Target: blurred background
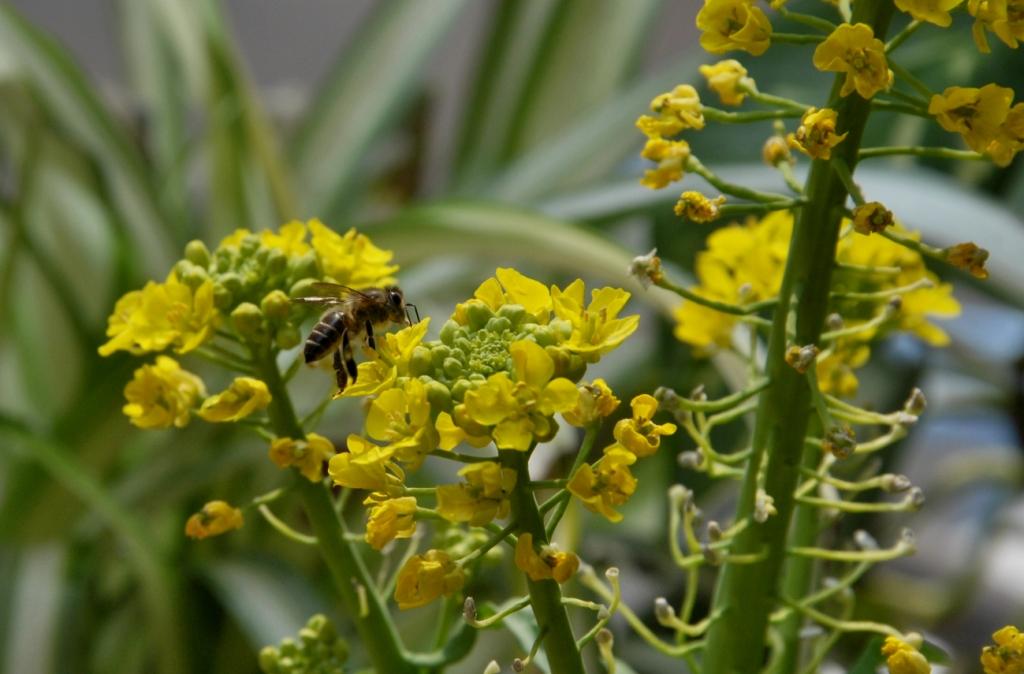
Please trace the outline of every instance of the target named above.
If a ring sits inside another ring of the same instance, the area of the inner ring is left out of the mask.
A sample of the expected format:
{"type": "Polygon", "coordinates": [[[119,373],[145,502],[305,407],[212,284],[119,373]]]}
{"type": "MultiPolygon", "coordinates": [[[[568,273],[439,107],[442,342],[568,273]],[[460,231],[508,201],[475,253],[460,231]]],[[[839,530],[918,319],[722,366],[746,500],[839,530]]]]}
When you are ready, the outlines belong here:
{"type": "MultiPolygon", "coordinates": [[[[624,272],[630,258],[655,246],[683,280],[710,229],[679,222],[670,209],[679,191],[648,192],[639,186],[641,136],[632,125],[654,95],[680,82],[698,82],[697,65],[716,60],[700,51],[693,22],[700,3],[651,0],[409,0],[332,2],[328,0],[19,0],[0,3],[0,674],[104,672],[255,672],[257,650],[295,632],[313,612],[326,612],[347,632],[316,554],[283,539],[256,517],[231,536],[195,544],[181,534],[185,518],[213,497],[242,502],[282,482],[260,438],[243,430],[194,424],[182,431],[138,432],[121,413],[122,389],[141,359],[96,355],[115,298],[151,279],[162,279],[191,238],[214,243],[237,227],[268,228],[296,217],[319,217],[337,230],[355,226],[397,253],[403,287],[424,314],[442,318],[498,266],[512,265],[551,284],[582,276],[588,283],[621,284],[637,293],[631,307],[644,315],[640,333],[596,371],[624,398],[663,384],[685,392],[702,382],[716,396],[738,376],[728,359],[699,360],[671,337],[672,298],[639,289],[624,272]]],[[[898,407],[913,386],[923,387],[931,406],[907,440],[881,457],[887,470],[906,473],[929,497],[925,509],[913,515],[848,517],[829,525],[837,541],[864,527],[886,545],[904,525],[918,533],[919,554],[875,569],[858,587],[858,615],[922,631],[953,653],[952,672],[976,671],[977,652],[998,626],[1024,623],[1024,465],[1020,439],[1024,423],[1024,160],[1006,169],[935,161],[874,160],[857,170],[863,188],[936,246],[971,240],[993,251],[987,283],[937,268],[955,282],[964,315],[946,324],[954,345],[941,351],[899,336],[877,347],[857,398],[883,410],[898,407]]],[[[572,512],[567,542],[594,566],[619,565],[626,601],[650,623],[653,597],[679,598],[684,581],[667,556],[665,489],[677,480],[694,489],[706,510],[727,508],[731,488],[677,468],[673,455],[692,447],[680,436],[644,468],[624,526],[572,512]]],[[[980,55],[969,37],[970,18],[960,13],[952,30],[924,27],[899,53],[899,61],[935,89],[995,82],[1024,96],[1024,55],[996,42],[991,55],[980,55]]],[[[778,175],[758,163],[768,126],[710,127],[689,139],[696,155],[731,182],[776,188],[778,175]]],[[[831,77],[811,71],[809,49],[779,45],[759,59],[741,58],[763,91],[819,104],[831,77]]],[[[957,140],[929,121],[878,115],[869,127],[867,144],[953,144],[957,140]]],[[[662,660],[615,621],[617,654],[637,672],[682,671],[682,663],[662,660]]],[[[507,661],[523,647],[490,631],[454,671],[479,672],[491,657],[507,661]]],[[[361,426],[356,402],[333,403],[320,430],[337,440],[361,426]]],[[[507,559],[468,588],[479,599],[502,601],[509,576],[507,559]]],[[[324,373],[310,371],[294,385],[301,405],[314,406],[329,384],[324,373]]],[[[398,616],[410,643],[437,618],[428,608],[398,616]]],[[[854,635],[839,642],[838,662],[855,655],[866,640],[854,635]]],[[[741,426],[718,439],[724,448],[744,441],[741,426]]],[[[797,2],[796,10],[829,14],[825,3],[797,2]]],[[[292,505],[277,514],[301,527],[301,513],[292,505]]],[[[351,509],[353,529],[362,530],[361,508],[351,509]]]]}

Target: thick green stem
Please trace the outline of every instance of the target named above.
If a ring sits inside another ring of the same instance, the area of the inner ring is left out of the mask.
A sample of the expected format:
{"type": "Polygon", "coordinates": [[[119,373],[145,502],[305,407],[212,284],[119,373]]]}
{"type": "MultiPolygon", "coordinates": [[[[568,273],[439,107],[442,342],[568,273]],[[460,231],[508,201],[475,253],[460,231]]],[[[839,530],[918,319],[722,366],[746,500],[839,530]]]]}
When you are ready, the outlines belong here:
{"type": "MultiPolygon", "coordinates": [[[[550,579],[535,581],[527,579],[530,601],[541,633],[545,634],[545,648],[552,674],[581,674],[585,672],[582,661],[557,582],[550,579]]],[[[518,524],[518,533],[532,533],[534,545],[545,545],[548,541],[543,520],[539,511],[533,492],[529,487],[528,453],[511,450],[504,450],[500,452],[500,464],[517,472],[517,482],[510,499],[513,517],[518,524]]]]}
{"type": "MultiPolygon", "coordinates": [[[[830,161],[814,160],[805,190],[807,204],[797,211],[787,262],[769,341],[766,372],[773,385],[761,395],[752,443],[753,451],[742,486],[737,518],[751,515],[759,486],[773,499],[777,514],[760,524],[752,524],[737,535],[729,555],[765,554],[763,561],[750,564],[726,563],[719,578],[713,605],[713,621],[708,633],[704,674],[754,674],[764,665],[768,617],[777,602],[796,488],[805,446],[804,440],[811,413],[810,394],[806,378],[785,363],[784,356],[787,347],[786,326],[790,311],[795,313],[795,344],[805,345],[818,342],[827,312],[838,230],[848,193],[830,161]],[[763,485],[759,480],[765,460],[763,485]]],[[[849,133],[845,140],[833,153],[853,170],[871,104],[854,93],[844,99],[838,95],[844,75],[838,76],[827,105],[838,112],[837,133],[849,133]]],[[[858,0],[852,22],[869,24],[878,38],[884,37],[893,9],[891,0],[858,0]]]]}
{"type": "MultiPolygon", "coordinates": [[[[322,555],[347,613],[354,623],[362,643],[376,671],[399,674],[415,674],[419,669],[407,658],[385,605],[360,557],[344,535],[344,528],[323,485],[310,482],[296,472],[296,490],[301,498],[322,555]],[[364,590],[364,598],[360,598],[360,589],[364,590]]],[[[296,414],[272,352],[256,356],[260,375],[273,397],[267,411],[276,434],[282,437],[301,438],[305,435],[296,414]]]]}

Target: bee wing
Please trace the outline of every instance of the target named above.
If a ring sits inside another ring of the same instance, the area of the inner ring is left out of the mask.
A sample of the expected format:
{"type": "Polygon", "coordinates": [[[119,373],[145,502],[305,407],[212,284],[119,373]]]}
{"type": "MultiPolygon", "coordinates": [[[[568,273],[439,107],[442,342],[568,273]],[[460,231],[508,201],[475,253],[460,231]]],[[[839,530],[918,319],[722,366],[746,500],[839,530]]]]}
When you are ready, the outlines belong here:
{"type": "Polygon", "coordinates": [[[327,282],[316,282],[309,285],[310,290],[319,293],[319,295],[294,298],[290,301],[294,303],[325,305],[342,305],[350,303],[353,296],[367,298],[365,294],[348,286],[327,282]]]}
{"type": "Polygon", "coordinates": [[[295,304],[324,305],[336,305],[345,304],[346,300],[336,297],[307,296],[303,297],[291,298],[290,301],[295,304]]]}

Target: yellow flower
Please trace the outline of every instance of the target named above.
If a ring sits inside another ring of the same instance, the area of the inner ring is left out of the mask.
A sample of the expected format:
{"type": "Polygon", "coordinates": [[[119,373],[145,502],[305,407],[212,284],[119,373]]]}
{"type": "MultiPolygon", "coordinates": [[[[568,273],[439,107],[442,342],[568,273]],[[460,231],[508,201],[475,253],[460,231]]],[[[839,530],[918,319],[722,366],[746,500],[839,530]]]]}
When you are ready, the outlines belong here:
{"type": "Polygon", "coordinates": [[[535,551],[533,545],[533,537],[531,533],[520,533],[517,539],[515,554],[515,563],[517,568],[527,574],[531,581],[537,581],[552,579],[559,583],[564,583],[572,577],[579,568],[579,558],[573,553],[559,551],[551,546],[544,546],[540,555],[535,551]]]}
{"type": "Polygon", "coordinates": [[[870,26],[860,23],[852,25],[843,23],[839,25],[827,39],[816,47],[813,58],[813,64],[818,70],[846,73],[846,78],[840,92],[841,96],[847,96],[855,90],[863,99],[869,99],[879,92],[888,88],[892,82],[892,74],[887,65],[884,44],[876,38],[870,26]]]}
{"type": "Polygon", "coordinates": [[[927,674],[931,673],[931,668],[924,656],[913,646],[896,637],[888,636],[881,649],[882,653],[887,659],[887,664],[890,674],[927,674]]]}
{"type": "Polygon", "coordinates": [[[479,448],[486,446],[492,441],[489,435],[478,435],[472,434],[456,424],[449,412],[441,412],[435,422],[435,427],[439,435],[439,448],[446,451],[450,451],[463,442],[466,442],[472,446],[479,448]]]}
{"type": "Polygon", "coordinates": [[[400,492],[405,478],[404,472],[392,458],[395,450],[390,447],[380,447],[369,442],[360,436],[351,433],[346,440],[347,450],[334,455],[329,461],[328,473],[337,485],[345,487],[393,494],[400,492]]]}
{"type": "Polygon", "coordinates": [[[494,427],[491,434],[498,448],[526,451],[535,439],[542,440],[549,439],[557,428],[551,416],[557,412],[567,411],[575,405],[579,394],[574,384],[566,378],[553,378],[554,362],[543,348],[531,341],[520,340],[508,347],[514,364],[515,382],[504,372],[495,373],[483,384],[465,394],[465,412],[471,420],[481,425],[494,427]]]}
{"type": "Polygon", "coordinates": [[[1001,167],[1008,166],[1016,154],[1024,148],[1024,103],[1018,103],[1011,108],[1003,122],[998,129],[994,139],[987,146],[986,151],[990,156],[995,164],[1001,167]]]}
{"type": "Polygon", "coordinates": [[[563,418],[572,425],[578,427],[584,427],[608,416],[618,408],[620,402],[606,383],[604,379],[598,378],[591,383],[578,386],[579,396],[577,404],[571,409],[563,413],[563,418]]]}
{"type": "Polygon", "coordinates": [[[787,135],[787,140],[790,146],[803,152],[813,158],[827,160],[831,158],[831,149],[843,141],[848,134],[835,135],[837,114],[834,110],[826,108],[818,109],[812,107],[803,114],[800,125],[795,133],[787,135]]]}
{"type": "Polygon", "coordinates": [[[458,474],[465,479],[464,483],[453,485],[442,485],[437,488],[437,509],[441,516],[452,522],[467,522],[474,526],[483,526],[496,518],[500,519],[507,516],[509,509],[508,497],[516,482],[516,472],[508,468],[502,468],[497,462],[487,461],[469,465],[460,470],[458,474]]]}
{"type": "Polygon", "coordinates": [[[705,123],[702,113],[702,108],[698,93],[692,85],[686,84],[681,84],[674,87],[672,91],[660,94],[653,99],[650,105],[651,111],[656,113],[662,118],[676,118],[682,125],[682,129],[690,129],[699,130],[703,128],[705,123]]]}
{"type": "Polygon", "coordinates": [[[237,228],[229,235],[223,238],[218,245],[218,248],[236,248],[240,246],[243,240],[247,238],[252,233],[249,229],[243,228],[237,228]]]}
{"type": "Polygon", "coordinates": [[[941,27],[949,27],[952,22],[950,11],[960,5],[964,0],[895,0],[895,4],[898,9],[909,14],[916,20],[929,22],[941,27]]]}
{"type": "Polygon", "coordinates": [[[648,394],[641,394],[631,400],[632,418],[619,420],[614,427],[613,434],[618,443],[631,452],[638,458],[642,458],[652,455],[660,447],[660,437],[674,434],[678,428],[673,423],[655,424],[651,421],[658,410],[658,402],[654,397],[648,394]]]}
{"type": "Polygon", "coordinates": [[[401,610],[423,606],[443,595],[448,596],[461,589],[465,581],[465,577],[461,568],[442,550],[432,549],[421,555],[414,556],[407,561],[399,572],[394,596],[401,610]]]}
{"type": "Polygon", "coordinates": [[[894,218],[892,212],[879,202],[868,202],[855,208],[853,214],[853,227],[855,231],[863,235],[881,232],[894,223],[894,218]]]}
{"type": "Polygon", "coordinates": [[[150,282],[141,290],[131,291],[119,299],[108,321],[107,336],[111,338],[98,349],[100,355],[107,356],[121,349],[136,354],[151,351],[161,351],[173,345],[176,352],[183,354],[195,349],[212,336],[221,318],[213,303],[214,284],[208,278],[194,289],[179,280],[172,271],[163,284],[150,282]]]}
{"type": "Polygon", "coordinates": [[[822,392],[842,398],[850,398],[856,395],[859,386],[859,382],[854,370],[866,364],[870,357],[870,348],[865,344],[849,340],[839,340],[836,346],[820,354],[816,360],[816,370],[819,387],[822,392]]]}
{"type": "Polygon", "coordinates": [[[980,279],[988,279],[988,273],[984,266],[989,256],[989,252],[971,242],[958,244],[946,249],[946,259],[952,266],[968,271],[973,276],[980,279]]]}
{"type": "Polygon", "coordinates": [[[388,442],[394,451],[397,459],[408,465],[411,470],[418,469],[426,455],[438,446],[438,437],[430,416],[431,409],[424,384],[417,379],[408,379],[402,388],[386,389],[370,403],[366,418],[366,432],[372,439],[388,442]]]}
{"type": "Polygon", "coordinates": [[[348,385],[340,397],[352,397],[373,395],[379,393],[392,385],[399,376],[407,376],[410,361],[414,350],[422,341],[430,325],[429,317],[419,322],[392,333],[387,333],[376,338],[376,358],[359,363],[357,381],[348,385]]]}
{"type": "Polygon", "coordinates": [[[741,105],[748,91],[754,89],[754,82],[748,75],[747,70],[737,61],[733,59],[727,59],[711,65],[701,65],[699,71],[708,81],[708,86],[718,94],[723,104],[735,106],[741,105]]]}
{"type": "Polygon", "coordinates": [[[726,201],[724,195],[709,199],[698,191],[685,191],[681,196],[674,208],[676,215],[698,223],[707,223],[716,220],[720,215],[719,207],[726,201]]]}
{"type": "Polygon", "coordinates": [[[634,315],[618,319],[618,314],[629,300],[630,293],[619,288],[607,287],[592,290],[590,303],[584,306],[584,282],[578,278],[562,290],[552,285],[551,290],[555,316],[568,322],[573,326],[570,338],[560,343],[559,347],[594,360],[616,348],[637,329],[640,316],[634,315]]]}
{"type": "Polygon", "coordinates": [[[223,501],[215,500],[205,504],[200,512],[193,514],[186,523],[185,532],[187,536],[196,539],[201,539],[222,534],[242,527],[244,522],[242,514],[240,510],[223,501]]]}
{"type": "Polygon", "coordinates": [[[269,456],[274,463],[281,468],[292,466],[298,468],[302,475],[312,482],[319,482],[323,477],[323,464],[336,454],[336,450],[330,440],[325,437],[315,433],[309,433],[304,440],[300,440],[289,438],[276,438],[270,443],[269,456]]]}
{"type": "Polygon", "coordinates": [[[1008,625],[993,633],[993,640],[996,646],[986,646],[982,651],[980,659],[985,674],[1024,674],[1024,635],[1016,627],[1008,625]]]}
{"type": "Polygon", "coordinates": [[[452,318],[461,325],[468,325],[468,307],[475,302],[481,302],[493,312],[505,305],[514,304],[522,306],[531,317],[541,324],[547,324],[552,304],[550,294],[545,285],[524,275],[514,268],[498,268],[494,277],[486,280],[474,291],[474,299],[458,304],[452,318]]]}
{"type": "Polygon", "coordinates": [[[650,139],[660,139],[664,137],[671,137],[681,132],[684,128],[683,123],[676,116],[655,117],[648,115],[641,115],[635,122],[636,127],[650,139]]]}
{"type": "Polygon", "coordinates": [[[416,527],[415,516],[417,504],[415,497],[408,496],[396,498],[389,498],[385,494],[373,493],[364,500],[363,504],[371,506],[366,527],[365,538],[366,542],[376,550],[380,550],[388,543],[397,538],[410,538],[415,532],[416,527]]]}
{"type": "Polygon", "coordinates": [[[586,508],[602,515],[612,522],[620,522],[623,516],[613,508],[625,503],[635,491],[637,482],[629,468],[637,459],[636,454],[617,444],[613,444],[604,450],[604,455],[592,468],[590,464],[585,464],[578,469],[567,484],[567,489],[581,500],[586,508]]]}
{"type": "Polygon", "coordinates": [[[762,147],[762,159],[767,165],[775,167],[784,162],[794,163],[789,146],[785,138],[780,135],[772,135],[767,139],[762,147]]]}
{"type": "Polygon", "coordinates": [[[205,400],[197,415],[209,422],[231,422],[238,421],[257,411],[265,409],[272,399],[266,384],[258,379],[247,377],[236,377],[229,388],[205,400]]]}
{"type": "Polygon", "coordinates": [[[644,158],[655,162],[659,165],[654,169],[648,169],[641,180],[641,184],[651,189],[660,189],[671,183],[682,179],[685,166],[690,154],[689,144],[684,141],[672,141],[659,138],[653,138],[648,140],[640,155],[644,158]]]}
{"type": "Polygon", "coordinates": [[[311,248],[305,241],[307,229],[305,224],[297,220],[293,220],[281,226],[276,233],[271,230],[265,230],[260,233],[260,243],[269,248],[275,248],[290,256],[301,256],[308,252],[311,248]]]}
{"type": "Polygon", "coordinates": [[[142,428],[166,428],[173,425],[179,428],[184,427],[190,421],[190,412],[200,398],[205,397],[206,393],[202,380],[195,375],[181,368],[177,361],[167,356],[158,356],[155,363],[135,370],[133,380],[126,385],[124,392],[127,402],[122,409],[133,425],[142,428]]]}
{"type": "Polygon", "coordinates": [[[398,269],[397,265],[390,264],[394,253],[376,247],[366,235],[357,233],[355,229],[350,229],[341,236],[316,219],[308,221],[307,226],[312,234],[311,245],[317,256],[326,279],[356,288],[377,287],[391,285],[395,282],[393,276],[398,269]]]}
{"type": "Polygon", "coordinates": [[[718,54],[733,50],[742,50],[758,57],[769,48],[772,27],[766,15],[750,0],[705,0],[704,6],[697,14],[696,25],[702,32],[700,39],[701,46],[709,52],[718,54]]]}
{"type": "MultiPolygon", "coordinates": [[[[695,347],[699,355],[706,355],[712,352],[714,346],[727,347],[731,344],[732,331],[736,323],[736,316],[726,314],[691,301],[684,301],[673,312],[676,323],[673,333],[676,338],[695,347]]],[[[696,289],[699,295],[712,299],[723,299],[708,297],[708,293],[696,289]]]]}
{"type": "Polygon", "coordinates": [[[1013,96],[1013,90],[993,84],[989,84],[979,88],[948,87],[941,95],[934,95],[929,104],[928,113],[934,116],[943,129],[960,134],[971,149],[978,152],[985,152],[990,144],[998,138],[1001,127],[1008,115],[1013,96]]]}
{"type": "Polygon", "coordinates": [[[1019,0],[968,0],[968,11],[976,20],[972,29],[973,39],[982,53],[989,53],[990,49],[987,40],[986,31],[991,31],[1010,48],[1015,49],[1019,46],[1020,41],[1024,41],[1024,4],[1019,0]]]}

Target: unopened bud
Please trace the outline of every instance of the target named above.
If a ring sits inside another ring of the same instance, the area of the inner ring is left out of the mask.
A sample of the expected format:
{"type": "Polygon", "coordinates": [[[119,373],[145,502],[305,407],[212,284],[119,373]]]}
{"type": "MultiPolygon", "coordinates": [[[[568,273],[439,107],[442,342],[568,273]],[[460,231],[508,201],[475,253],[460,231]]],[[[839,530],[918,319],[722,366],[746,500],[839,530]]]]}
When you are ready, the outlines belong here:
{"type": "Polygon", "coordinates": [[[612,632],[606,628],[602,628],[595,636],[595,639],[598,645],[604,649],[610,649],[614,643],[614,636],[612,632]]]}
{"type": "Polygon", "coordinates": [[[203,268],[208,268],[211,260],[210,252],[203,241],[197,239],[191,241],[185,246],[184,253],[184,257],[193,264],[203,268]]]}
{"type": "Polygon", "coordinates": [[[497,661],[491,660],[486,666],[482,674],[500,674],[501,668],[497,661]]]}
{"type": "Polygon", "coordinates": [[[676,614],[674,609],[664,597],[659,597],[655,599],[654,611],[655,609],[655,617],[659,624],[665,627],[672,627],[676,618],[676,614]]]}
{"type": "Polygon", "coordinates": [[[259,307],[249,302],[245,302],[238,305],[232,312],[230,316],[233,325],[237,333],[244,338],[252,340],[258,339],[262,332],[263,315],[259,307]]]}
{"type": "Polygon", "coordinates": [[[476,609],[475,601],[472,596],[467,596],[464,601],[463,608],[463,617],[467,622],[472,623],[476,621],[477,617],[477,607],[476,609]]]}
{"type": "Polygon", "coordinates": [[[843,317],[838,313],[833,312],[826,317],[826,327],[831,331],[842,329],[844,325],[843,317]]]}
{"type": "Polygon", "coordinates": [[[819,352],[818,346],[811,344],[803,346],[792,345],[788,348],[785,354],[785,362],[801,374],[805,373],[810,366],[814,363],[819,352]]]}
{"type": "Polygon", "coordinates": [[[635,257],[630,264],[628,268],[628,273],[639,281],[644,288],[648,288],[653,283],[660,283],[664,277],[661,267],[661,261],[657,254],[657,249],[653,248],[648,254],[635,257]]]}
{"type": "Polygon", "coordinates": [[[522,659],[517,657],[518,658],[514,658],[511,664],[511,667],[514,672],[519,673],[525,671],[526,665],[522,659]]]}
{"type": "Polygon", "coordinates": [[[723,536],[722,530],[718,522],[714,520],[712,520],[707,523],[707,527],[706,529],[709,540],[713,542],[716,542],[721,540],[723,536]]]}
{"type": "Polygon", "coordinates": [[[915,387],[911,392],[904,405],[904,411],[915,416],[920,416],[925,410],[927,403],[925,396],[921,389],[915,387]]]}
{"type": "Polygon", "coordinates": [[[677,455],[677,462],[680,467],[684,469],[699,470],[703,463],[703,455],[696,451],[684,451],[677,455]]]}
{"type": "Polygon", "coordinates": [[[774,501],[773,497],[769,495],[762,489],[758,489],[755,496],[754,513],[754,520],[760,523],[764,523],[771,516],[777,514],[777,510],[774,505],[774,501]]]}
{"type": "Polygon", "coordinates": [[[845,424],[832,426],[826,433],[824,440],[822,442],[823,449],[829,452],[838,459],[843,459],[847,458],[852,454],[856,447],[856,436],[851,426],[845,424]]]}
{"type": "Polygon", "coordinates": [[[785,139],[781,136],[777,135],[773,135],[766,140],[762,149],[762,158],[765,163],[770,166],[776,166],[783,162],[792,162],[792,158],[789,147],[785,139]]]}
{"type": "Polygon", "coordinates": [[[689,395],[689,400],[697,402],[703,402],[707,401],[708,397],[703,384],[700,384],[694,388],[689,395]]]}
{"type": "Polygon", "coordinates": [[[901,531],[900,538],[900,544],[911,552],[916,551],[916,537],[911,529],[905,528],[901,531]]]}
{"type": "Polygon", "coordinates": [[[861,550],[866,551],[870,551],[879,549],[879,546],[874,537],[865,530],[859,529],[854,532],[853,539],[855,545],[861,550]]]}
{"type": "Polygon", "coordinates": [[[911,481],[905,475],[899,474],[885,474],[880,477],[882,491],[893,493],[897,493],[905,491],[912,486],[911,481]]]}
{"type": "Polygon", "coordinates": [[[606,606],[602,606],[597,610],[596,616],[598,621],[605,621],[610,620],[611,614],[606,606]]]}
{"type": "Polygon", "coordinates": [[[921,508],[925,501],[925,496],[923,490],[918,487],[912,487],[905,498],[905,501],[911,509],[915,511],[921,508]]]}
{"type": "Polygon", "coordinates": [[[291,305],[289,297],[283,291],[276,289],[265,295],[261,301],[260,308],[270,321],[279,322],[287,320],[291,305]]]}

